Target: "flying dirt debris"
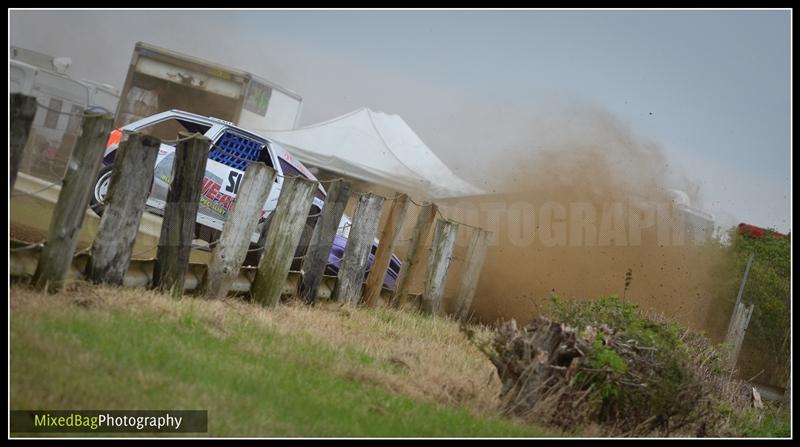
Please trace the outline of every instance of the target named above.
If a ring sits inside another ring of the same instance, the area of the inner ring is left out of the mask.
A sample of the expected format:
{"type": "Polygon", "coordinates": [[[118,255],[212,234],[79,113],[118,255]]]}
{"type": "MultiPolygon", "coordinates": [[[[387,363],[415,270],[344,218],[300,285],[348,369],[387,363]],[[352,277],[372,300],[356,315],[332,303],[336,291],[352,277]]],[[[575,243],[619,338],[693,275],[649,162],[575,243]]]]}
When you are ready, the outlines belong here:
{"type": "Polygon", "coordinates": [[[487,167],[483,177],[497,184],[497,190],[510,192],[450,200],[445,205],[447,214],[485,228],[493,233],[474,306],[475,318],[488,323],[512,318],[526,319],[541,306],[553,290],[565,298],[588,299],[615,293],[623,294],[625,272],[631,269],[634,278],[625,294],[628,299],[647,308],[673,316],[689,327],[702,329],[709,306],[708,296],[714,286],[711,270],[719,258],[711,243],[715,217],[700,210],[701,193],[682,173],[664,169],[669,163],[661,145],[637,136],[609,113],[597,108],[586,107],[563,112],[542,130],[533,125],[530,146],[511,153],[499,163],[487,167]]]}

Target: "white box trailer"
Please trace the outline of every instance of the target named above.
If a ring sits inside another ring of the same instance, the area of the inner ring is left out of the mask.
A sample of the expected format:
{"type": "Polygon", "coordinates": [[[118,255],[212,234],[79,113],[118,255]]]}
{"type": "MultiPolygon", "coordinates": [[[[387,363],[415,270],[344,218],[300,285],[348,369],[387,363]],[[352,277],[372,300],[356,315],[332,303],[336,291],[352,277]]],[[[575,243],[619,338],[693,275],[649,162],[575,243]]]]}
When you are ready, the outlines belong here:
{"type": "Polygon", "coordinates": [[[9,70],[9,91],[35,97],[40,105],[37,109],[20,166],[21,171],[42,178],[52,180],[60,179],[79,133],[81,121],[80,112],[91,107],[101,107],[111,112],[116,111],[120,93],[113,87],[84,79],[76,80],[67,73],[72,60],[65,58],[57,58],[38,52],[14,46],[10,49],[9,70]]]}
{"type": "MultiPolygon", "coordinates": [[[[68,112],[79,111],[91,107],[101,107],[111,112],[116,110],[120,96],[119,91],[112,86],[85,79],[76,80],[66,72],[72,61],[68,58],[57,58],[30,50],[18,47],[12,46],[9,64],[9,81],[11,93],[20,93],[35,97],[45,106],[56,106],[52,113],[57,111],[68,112]]],[[[66,114],[63,120],[56,120],[59,124],[52,128],[65,129],[68,120],[66,114]]],[[[41,124],[46,114],[37,112],[37,121],[41,124]]]]}
{"type": "Polygon", "coordinates": [[[250,73],[137,41],[135,46],[116,115],[116,128],[162,111],[178,109],[201,115],[219,118],[253,130],[288,130],[297,127],[302,106],[302,96],[250,73]]]}

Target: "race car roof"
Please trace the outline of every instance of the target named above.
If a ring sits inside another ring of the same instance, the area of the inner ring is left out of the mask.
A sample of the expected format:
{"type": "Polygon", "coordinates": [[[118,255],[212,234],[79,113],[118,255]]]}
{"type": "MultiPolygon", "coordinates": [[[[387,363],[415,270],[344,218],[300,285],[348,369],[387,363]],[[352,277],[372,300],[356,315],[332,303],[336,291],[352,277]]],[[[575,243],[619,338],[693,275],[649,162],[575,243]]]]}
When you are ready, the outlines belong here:
{"type": "Polygon", "coordinates": [[[433,198],[457,197],[482,194],[484,191],[462,179],[434,154],[401,117],[361,108],[355,111],[321,123],[289,131],[272,131],[258,130],[264,135],[287,147],[289,151],[304,163],[365,181],[405,192],[422,192],[433,198]]]}

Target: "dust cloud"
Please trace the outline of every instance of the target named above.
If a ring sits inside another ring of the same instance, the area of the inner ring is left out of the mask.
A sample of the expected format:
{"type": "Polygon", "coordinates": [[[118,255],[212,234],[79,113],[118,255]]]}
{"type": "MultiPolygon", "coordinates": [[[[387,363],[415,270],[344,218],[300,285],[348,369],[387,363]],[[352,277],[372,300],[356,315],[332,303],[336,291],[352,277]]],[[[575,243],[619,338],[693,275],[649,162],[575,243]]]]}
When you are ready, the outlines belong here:
{"type": "MultiPolygon", "coordinates": [[[[543,310],[552,293],[568,299],[591,299],[614,293],[646,309],[663,313],[694,329],[703,329],[708,313],[713,286],[712,267],[720,255],[717,245],[709,240],[709,234],[698,230],[675,205],[682,202],[671,190],[683,190],[693,206],[700,204],[699,190],[669,160],[659,144],[638,137],[621,122],[605,111],[586,107],[564,113],[531,127],[529,143],[513,150],[496,152],[500,155],[487,163],[486,174],[499,191],[514,191],[445,202],[443,208],[448,217],[488,229],[493,235],[473,304],[474,318],[487,323],[511,318],[526,321],[543,310]],[[626,291],[625,276],[629,270],[633,279],[626,291]]],[[[469,232],[461,231],[456,259],[463,255],[469,232]]]]}

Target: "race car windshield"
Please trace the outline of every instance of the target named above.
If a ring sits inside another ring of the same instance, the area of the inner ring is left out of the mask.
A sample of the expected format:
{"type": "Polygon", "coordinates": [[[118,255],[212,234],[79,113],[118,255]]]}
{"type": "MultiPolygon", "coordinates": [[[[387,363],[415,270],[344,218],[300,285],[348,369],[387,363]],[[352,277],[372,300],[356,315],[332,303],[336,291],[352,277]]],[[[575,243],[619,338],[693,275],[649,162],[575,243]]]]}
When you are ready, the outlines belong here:
{"type": "MultiPolygon", "coordinates": [[[[160,138],[162,140],[174,140],[178,138],[178,133],[181,132],[197,133],[204,134],[209,130],[210,126],[182,119],[173,118],[158,122],[137,130],[140,132],[160,138]]],[[[174,146],[175,144],[163,143],[174,146]]]]}

